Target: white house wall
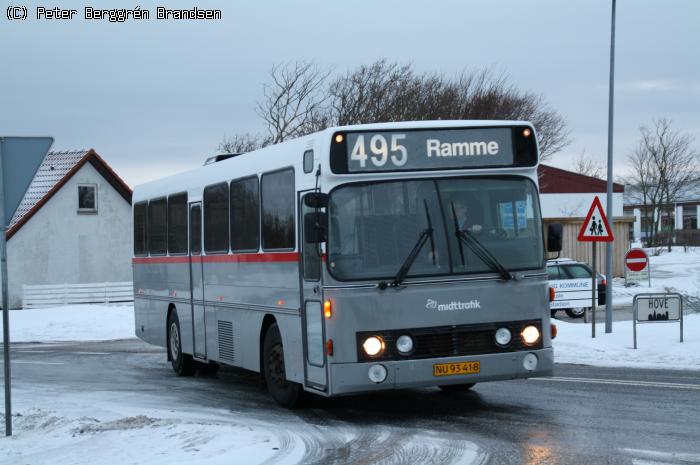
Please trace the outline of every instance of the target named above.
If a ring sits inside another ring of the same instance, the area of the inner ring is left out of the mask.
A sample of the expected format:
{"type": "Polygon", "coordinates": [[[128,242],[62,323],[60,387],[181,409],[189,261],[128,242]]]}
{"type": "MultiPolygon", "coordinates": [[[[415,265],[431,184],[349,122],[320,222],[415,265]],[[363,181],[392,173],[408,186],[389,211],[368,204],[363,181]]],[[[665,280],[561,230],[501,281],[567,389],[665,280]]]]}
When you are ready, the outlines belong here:
{"type": "MultiPolygon", "coordinates": [[[[604,208],[606,207],[607,194],[603,193],[546,193],[541,195],[540,199],[542,212],[542,217],[547,218],[576,217],[585,217],[595,196],[598,196],[604,208]]],[[[623,216],[623,193],[613,193],[613,216],[623,216]]]]}
{"type": "Polygon", "coordinates": [[[97,171],[90,163],[86,163],[8,242],[9,297],[9,308],[21,308],[22,284],[64,284],[127,281],[131,281],[132,229],[131,206],[97,171]],[[97,184],[97,213],[78,213],[78,184],[97,184]]]}

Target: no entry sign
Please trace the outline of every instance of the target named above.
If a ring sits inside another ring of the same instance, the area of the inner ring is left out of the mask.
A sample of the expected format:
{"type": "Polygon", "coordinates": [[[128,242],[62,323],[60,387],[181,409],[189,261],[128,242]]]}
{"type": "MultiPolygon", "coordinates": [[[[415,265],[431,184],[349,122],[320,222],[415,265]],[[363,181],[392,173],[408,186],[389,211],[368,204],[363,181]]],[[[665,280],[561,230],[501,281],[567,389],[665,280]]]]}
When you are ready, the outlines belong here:
{"type": "Polygon", "coordinates": [[[625,265],[630,271],[637,272],[643,271],[647,267],[648,261],[648,257],[644,250],[640,249],[630,249],[625,256],[625,265]]]}

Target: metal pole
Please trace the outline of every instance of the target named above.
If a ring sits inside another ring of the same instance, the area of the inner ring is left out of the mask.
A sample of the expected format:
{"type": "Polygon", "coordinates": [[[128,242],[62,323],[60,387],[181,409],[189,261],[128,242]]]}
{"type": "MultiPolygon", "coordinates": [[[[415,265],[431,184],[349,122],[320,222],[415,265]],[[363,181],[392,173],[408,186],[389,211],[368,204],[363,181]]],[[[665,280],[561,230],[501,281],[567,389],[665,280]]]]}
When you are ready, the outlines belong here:
{"type": "MultiPolygon", "coordinates": [[[[613,198],[613,135],[614,71],[615,29],[616,0],[612,0],[611,36],[610,51],[609,103],[608,128],[608,153],[606,214],[611,221],[611,226],[614,231],[613,198]]],[[[612,301],[613,265],[613,241],[607,243],[606,250],[606,278],[609,284],[606,288],[605,333],[612,333],[613,320],[612,315],[613,306],[612,301]]]]}
{"type": "Polygon", "coordinates": [[[679,295],[680,316],[680,342],[683,343],[683,300],[682,295],[679,295]]]}
{"type": "Polygon", "coordinates": [[[7,256],[6,251],[6,221],[4,211],[4,186],[3,181],[2,151],[3,139],[0,137],[0,264],[2,299],[3,323],[4,372],[5,398],[5,432],[6,436],[12,436],[11,407],[11,385],[10,362],[9,325],[8,290],[7,256]]]}
{"type": "Polygon", "coordinates": [[[591,305],[592,313],[592,338],[596,338],[596,315],[597,301],[596,297],[597,283],[596,275],[597,265],[597,242],[592,242],[592,307],[591,305]]]}
{"type": "Polygon", "coordinates": [[[635,296],[633,302],[633,339],[634,343],[633,348],[637,350],[637,331],[638,309],[638,303],[637,296],[635,296]]]}

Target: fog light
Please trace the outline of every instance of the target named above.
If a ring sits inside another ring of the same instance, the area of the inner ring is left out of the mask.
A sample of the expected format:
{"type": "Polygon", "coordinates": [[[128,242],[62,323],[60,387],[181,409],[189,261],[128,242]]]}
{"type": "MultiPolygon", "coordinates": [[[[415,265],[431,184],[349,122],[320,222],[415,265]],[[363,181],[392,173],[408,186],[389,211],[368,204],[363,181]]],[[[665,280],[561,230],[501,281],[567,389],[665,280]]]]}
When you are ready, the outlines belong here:
{"type": "Polygon", "coordinates": [[[386,379],[387,375],[387,370],[383,365],[379,364],[375,364],[370,367],[368,372],[368,376],[371,381],[375,383],[381,383],[386,379]]]}
{"type": "Polygon", "coordinates": [[[385,346],[383,341],[380,337],[376,336],[373,336],[366,338],[362,345],[363,348],[366,354],[373,357],[380,355],[383,351],[385,346]]]}
{"type": "Polygon", "coordinates": [[[537,343],[540,337],[540,331],[536,326],[532,325],[527,325],[522,331],[521,335],[523,340],[526,345],[533,345],[537,343]]]}
{"type": "Polygon", "coordinates": [[[401,335],[397,340],[396,345],[397,349],[401,354],[405,355],[410,353],[413,349],[413,342],[412,338],[408,335],[401,335]]]}
{"type": "Polygon", "coordinates": [[[504,327],[497,329],[495,336],[495,340],[498,345],[505,346],[509,344],[512,338],[510,330],[504,327]]]}
{"type": "Polygon", "coordinates": [[[523,368],[528,371],[534,371],[537,367],[538,363],[538,359],[536,355],[533,353],[529,353],[527,354],[526,354],[523,360],[523,368]]]}

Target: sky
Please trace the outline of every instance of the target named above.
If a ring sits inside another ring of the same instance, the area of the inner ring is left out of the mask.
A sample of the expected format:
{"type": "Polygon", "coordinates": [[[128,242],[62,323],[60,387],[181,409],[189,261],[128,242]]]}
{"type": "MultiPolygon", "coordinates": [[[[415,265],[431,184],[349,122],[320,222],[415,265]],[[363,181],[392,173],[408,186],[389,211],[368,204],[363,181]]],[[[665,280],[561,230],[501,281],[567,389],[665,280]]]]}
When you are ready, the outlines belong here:
{"type": "MultiPolygon", "coordinates": [[[[26,1],[30,16],[26,21],[8,21],[4,15],[8,6],[19,4],[19,0],[0,0],[0,135],[52,135],[55,139],[53,150],[94,148],[131,186],[201,165],[205,158],[215,153],[222,138],[238,133],[261,132],[264,126],[254,110],[273,65],[296,60],[310,60],[339,74],[382,58],[401,63],[412,63],[417,71],[441,72],[450,77],[463,70],[490,67],[506,73],[519,89],[539,94],[567,120],[573,142],[549,162],[568,169],[581,152],[603,163],[607,156],[608,92],[611,0],[356,0],[352,2],[291,0],[285,1],[163,1],[169,8],[219,8],[223,19],[206,21],[166,21],[154,19],[157,3],[102,0],[98,2],[63,0],[60,6],[79,10],[74,20],[34,20],[34,8],[55,5],[26,1]],[[138,6],[151,11],[151,20],[120,23],[84,20],[83,7],[132,8],[138,6]]],[[[658,117],[670,117],[676,129],[696,137],[695,147],[700,149],[700,27],[700,0],[617,0],[614,139],[615,177],[624,172],[626,159],[638,139],[640,125],[649,125],[658,117]]]]}

